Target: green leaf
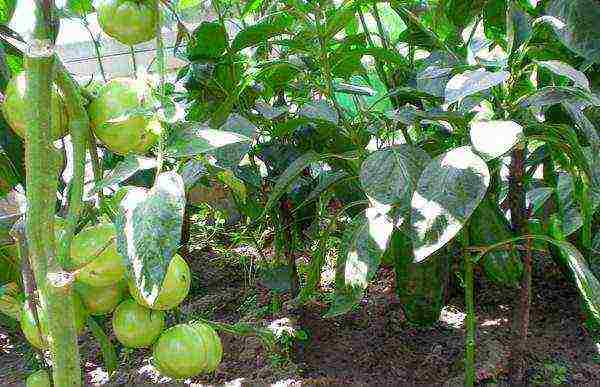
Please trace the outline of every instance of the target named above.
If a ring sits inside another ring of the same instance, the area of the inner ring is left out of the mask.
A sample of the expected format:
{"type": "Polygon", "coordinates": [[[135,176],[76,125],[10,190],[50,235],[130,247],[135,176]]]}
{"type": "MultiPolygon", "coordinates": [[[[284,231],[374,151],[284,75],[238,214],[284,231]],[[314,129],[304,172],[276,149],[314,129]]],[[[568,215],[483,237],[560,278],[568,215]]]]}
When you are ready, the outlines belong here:
{"type": "Polygon", "coordinates": [[[199,160],[191,159],[186,162],[180,169],[180,173],[184,182],[186,189],[193,187],[198,180],[207,173],[207,169],[204,163],[199,160]]]}
{"type": "Polygon", "coordinates": [[[483,69],[477,69],[479,70],[466,71],[451,78],[446,85],[445,94],[446,103],[450,104],[475,93],[486,90],[505,81],[509,77],[510,73],[504,70],[496,72],[489,72],[483,69]]]}
{"type": "Polygon", "coordinates": [[[527,42],[530,37],[533,30],[532,25],[532,19],[527,13],[522,10],[520,6],[513,2],[510,2],[507,18],[507,36],[509,52],[510,53],[520,48],[523,43],[527,42]]]}
{"type": "Polygon", "coordinates": [[[0,0],[0,24],[7,25],[11,20],[14,14],[17,4],[17,0],[0,0]]]}
{"type": "Polygon", "coordinates": [[[216,158],[218,166],[228,169],[233,169],[237,167],[243,158],[249,151],[252,139],[255,137],[257,130],[256,126],[243,116],[233,113],[235,114],[230,114],[226,121],[219,129],[222,132],[235,133],[240,136],[243,136],[249,140],[228,144],[212,151],[210,154],[216,158]]]}
{"type": "Polygon", "coordinates": [[[374,152],[362,163],[360,174],[361,185],[368,196],[380,204],[388,206],[400,206],[403,213],[409,210],[409,204],[422,172],[431,160],[428,154],[419,148],[411,145],[404,144],[374,152]]]}
{"type": "Polygon", "coordinates": [[[301,173],[304,169],[308,168],[311,164],[320,160],[320,155],[313,151],[309,151],[293,161],[279,177],[269,197],[263,213],[263,216],[274,207],[282,196],[286,193],[288,188],[301,173]]]}
{"type": "Polygon", "coordinates": [[[583,111],[578,104],[574,104],[567,102],[563,102],[562,104],[565,109],[570,116],[576,125],[583,133],[586,138],[591,145],[592,153],[597,155],[600,154],[600,136],[597,131],[595,126],[586,116],[583,111]]]}
{"type": "Polygon", "coordinates": [[[252,139],[238,133],[212,129],[205,126],[199,126],[192,124],[174,131],[168,142],[166,152],[169,156],[179,158],[199,155],[208,153],[215,150],[232,144],[243,143],[249,143],[252,139]]]}
{"type": "Polygon", "coordinates": [[[126,156],[122,161],[118,162],[112,170],[101,180],[97,182],[92,192],[95,193],[100,191],[113,185],[116,185],[126,180],[139,171],[156,168],[158,164],[156,159],[139,156],[131,154],[126,156]]]}
{"type": "Polygon", "coordinates": [[[333,304],[324,316],[326,318],[334,317],[347,312],[362,299],[364,291],[377,272],[383,255],[387,248],[394,228],[393,222],[390,218],[374,209],[370,208],[354,218],[343,242],[344,249],[336,270],[336,297],[333,304]]]}
{"type": "Polygon", "coordinates": [[[371,88],[366,86],[356,85],[345,83],[338,83],[334,85],[335,91],[339,93],[368,96],[373,96],[377,94],[377,92],[371,88]]]}
{"type": "Polygon", "coordinates": [[[166,172],[159,175],[153,188],[149,190],[142,188],[136,187],[128,191],[119,206],[119,210],[115,220],[115,224],[117,231],[117,245],[119,253],[128,260],[129,274],[134,281],[143,298],[149,305],[153,305],[161,288],[170,262],[179,247],[185,203],[185,192],[183,178],[175,172],[166,172]]]}
{"type": "Polygon", "coordinates": [[[228,41],[227,33],[219,22],[208,22],[204,21],[192,32],[190,41],[187,46],[187,54],[188,60],[193,61],[219,58],[223,54],[227,47],[228,41]]]}
{"type": "Polygon", "coordinates": [[[472,151],[470,146],[463,146],[449,151],[435,158],[424,170],[419,180],[411,202],[411,238],[413,243],[415,262],[422,261],[436,252],[457,235],[464,226],[485,195],[490,182],[490,174],[487,166],[483,160],[472,151]]]}
{"type": "Polygon", "coordinates": [[[355,19],[355,13],[354,4],[350,3],[349,5],[346,5],[332,12],[332,16],[327,20],[327,24],[325,30],[325,34],[324,38],[327,40],[332,39],[336,34],[347,26],[351,21],[355,19]]]}
{"type": "Polygon", "coordinates": [[[592,104],[596,106],[600,106],[600,99],[587,91],[577,88],[572,87],[552,86],[548,86],[540,89],[532,95],[528,96],[523,100],[521,101],[520,106],[525,108],[530,107],[540,107],[553,105],[565,102],[583,102],[592,104]]]}
{"type": "Polygon", "coordinates": [[[306,199],[299,205],[294,209],[294,211],[304,206],[310,202],[317,199],[323,192],[325,192],[334,185],[349,176],[346,172],[342,171],[335,171],[322,174],[321,175],[316,187],[312,190],[306,199]]]}
{"type": "Polygon", "coordinates": [[[84,17],[84,16],[94,12],[93,1],[91,0],[67,0],[66,6],[69,11],[76,15],[80,17],[84,17]]]}
{"type": "Polygon", "coordinates": [[[571,66],[567,64],[560,61],[552,60],[547,61],[541,61],[535,62],[540,66],[545,68],[557,75],[566,77],[572,80],[575,85],[587,90],[590,90],[590,84],[585,74],[577,70],[571,66]]]}
{"type": "Polygon", "coordinates": [[[114,346],[102,328],[95,320],[92,316],[87,316],[87,325],[100,346],[104,364],[108,374],[111,375],[118,369],[119,363],[114,346]]]}
{"type": "Polygon", "coordinates": [[[266,18],[258,23],[245,28],[238,33],[234,39],[231,46],[234,51],[239,51],[245,48],[255,46],[266,41],[271,38],[286,33],[288,28],[294,21],[292,17],[284,13],[280,13],[266,18]]]}
{"type": "Polygon", "coordinates": [[[309,119],[316,120],[326,121],[335,125],[338,125],[339,117],[338,113],[333,106],[330,105],[327,101],[323,100],[319,100],[306,103],[298,110],[298,115],[305,117],[309,119]]]}
{"type": "Polygon", "coordinates": [[[547,14],[557,18],[565,24],[562,26],[555,25],[554,28],[562,43],[571,50],[591,61],[600,62],[600,30],[598,27],[598,20],[600,20],[600,4],[595,0],[552,0],[548,3],[547,10],[547,14]]]}
{"type": "Polygon", "coordinates": [[[512,121],[497,121],[475,121],[471,123],[471,128],[470,132],[471,142],[475,150],[489,159],[493,159],[501,156],[513,148],[519,141],[523,134],[523,128],[518,124],[512,121]]]}

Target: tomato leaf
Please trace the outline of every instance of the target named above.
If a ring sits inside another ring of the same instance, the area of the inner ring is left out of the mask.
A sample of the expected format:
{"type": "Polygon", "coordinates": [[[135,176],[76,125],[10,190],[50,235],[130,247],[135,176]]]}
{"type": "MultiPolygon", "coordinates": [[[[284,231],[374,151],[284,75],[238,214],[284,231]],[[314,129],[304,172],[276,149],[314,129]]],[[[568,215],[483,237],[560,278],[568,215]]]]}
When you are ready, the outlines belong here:
{"type": "Polygon", "coordinates": [[[105,188],[118,184],[126,180],[132,176],[138,171],[156,168],[157,164],[156,159],[139,156],[131,154],[125,157],[122,161],[118,162],[112,170],[101,180],[97,182],[93,189],[92,193],[96,193],[99,192],[105,188]]]}
{"type": "Polygon", "coordinates": [[[239,143],[247,143],[251,141],[251,138],[238,133],[212,129],[205,126],[189,125],[179,130],[175,130],[173,134],[168,141],[166,152],[167,155],[177,158],[194,156],[207,153],[226,146],[239,143]]]}
{"type": "Polygon", "coordinates": [[[179,247],[185,203],[185,194],[183,178],[175,172],[166,172],[159,175],[153,188],[149,190],[142,188],[136,187],[128,191],[119,206],[119,210],[115,220],[115,224],[117,231],[117,245],[119,253],[127,259],[130,274],[144,299],[150,306],[155,302],[163,282],[169,263],[179,247]]]}
{"type": "Polygon", "coordinates": [[[103,359],[104,365],[109,375],[112,375],[118,368],[119,364],[115,349],[112,343],[109,338],[106,334],[101,327],[92,316],[87,316],[87,325],[92,333],[96,339],[100,347],[103,359]]]}

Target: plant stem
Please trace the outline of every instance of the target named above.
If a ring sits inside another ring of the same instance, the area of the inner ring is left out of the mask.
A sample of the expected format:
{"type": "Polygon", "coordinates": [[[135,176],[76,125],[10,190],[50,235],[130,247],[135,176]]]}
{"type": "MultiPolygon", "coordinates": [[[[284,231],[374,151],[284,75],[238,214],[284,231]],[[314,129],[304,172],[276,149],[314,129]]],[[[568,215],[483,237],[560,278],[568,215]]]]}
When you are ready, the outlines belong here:
{"type": "Polygon", "coordinates": [[[466,316],[466,324],[465,371],[465,386],[470,387],[474,386],[475,378],[475,354],[476,346],[475,342],[476,324],[476,320],[474,304],[474,286],[473,263],[471,258],[471,254],[467,248],[469,247],[469,237],[467,228],[465,227],[462,234],[462,239],[464,259],[464,278],[465,294],[466,316]]]}
{"type": "MultiPolygon", "coordinates": [[[[530,250],[523,255],[524,267],[524,271],[521,285],[520,298],[518,304],[515,308],[513,322],[513,338],[512,353],[510,365],[511,382],[516,385],[520,385],[523,381],[524,375],[524,359],[528,327],[530,303],[531,259],[531,254],[530,250]]],[[[509,192],[508,194],[511,217],[512,228],[516,235],[527,235],[527,215],[524,184],[525,164],[525,144],[520,144],[512,151],[509,179],[509,192]]]]}
{"type": "Polygon", "coordinates": [[[132,58],[132,64],[134,72],[134,78],[138,79],[137,78],[137,63],[136,58],[135,51],[133,46],[129,46],[131,58],[132,58]]]}
{"type": "Polygon", "coordinates": [[[86,147],[88,140],[90,124],[88,116],[84,106],[84,100],[78,90],[78,86],[68,73],[57,57],[55,59],[57,72],[56,79],[58,85],[63,94],[68,115],[70,116],[69,126],[73,148],[73,176],[71,180],[71,185],[69,203],[69,208],[66,221],[65,232],[61,240],[58,256],[61,263],[70,261],[70,247],[80,215],[83,203],[82,204],[84,182],[86,147]]]}
{"type": "MultiPolygon", "coordinates": [[[[162,37],[162,20],[159,19],[156,35],[156,55],[159,78],[159,86],[160,104],[164,111],[165,100],[166,96],[165,89],[165,82],[166,66],[164,50],[164,45],[162,37]]],[[[164,157],[164,150],[165,146],[164,141],[164,134],[162,129],[158,141],[158,145],[157,166],[156,179],[159,175],[163,167],[164,157]]],[[[156,7],[159,7],[158,3],[156,7]]]]}
{"type": "Polygon", "coordinates": [[[90,28],[87,19],[87,17],[83,17],[83,24],[86,29],[88,32],[92,41],[95,51],[97,60],[103,81],[106,82],[107,80],[106,74],[103,65],[101,57],[100,49],[100,45],[90,28]]]}
{"type": "Polygon", "coordinates": [[[46,310],[53,368],[53,378],[55,386],[81,386],[81,373],[75,325],[72,289],[73,276],[63,271],[56,257],[54,225],[56,198],[55,188],[56,176],[53,168],[48,168],[54,161],[51,140],[51,93],[54,63],[54,45],[51,38],[55,10],[53,0],[36,3],[36,24],[32,41],[25,59],[25,66],[27,79],[26,98],[28,102],[26,113],[28,128],[25,144],[26,152],[25,159],[27,175],[27,200],[28,206],[26,226],[31,264],[40,295],[41,307],[46,310]]]}

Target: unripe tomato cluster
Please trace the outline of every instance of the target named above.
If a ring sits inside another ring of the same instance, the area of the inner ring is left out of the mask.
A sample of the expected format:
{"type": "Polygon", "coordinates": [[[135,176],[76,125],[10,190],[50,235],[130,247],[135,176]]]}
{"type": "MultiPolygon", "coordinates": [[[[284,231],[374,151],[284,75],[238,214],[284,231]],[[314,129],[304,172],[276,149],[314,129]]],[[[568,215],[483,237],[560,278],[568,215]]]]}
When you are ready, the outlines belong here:
{"type": "MultiPolygon", "coordinates": [[[[156,366],[164,375],[178,379],[191,377],[201,373],[213,372],[220,363],[222,355],[222,346],[218,335],[210,326],[202,324],[181,324],[165,330],[165,311],[175,308],[182,302],[189,292],[191,276],[189,267],[181,256],[175,255],[172,259],[155,303],[151,305],[144,301],[134,281],[127,278],[127,270],[125,260],[116,250],[116,231],[113,224],[103,223],[86,228],[76,235],[72,244],[71,259],[67,266],[76,273],[74,288],[75,324],[78,334],[83,332],[88,314],[98,316],[112,314],[112,327],[116,338],[123,346],[131,348],[147,348],[153,346],[154,361],[156,366]]],[[[36,308],[40,325],[39,330],[27,300],[23,305],[20,318],[21,329],[32,346],[42,350],[48,348],[48,322],[43,300],[39,300],[41,305],[36,308]]],[[[44,378],[41,373],[35,375],[34,379],[44,378]]]]}

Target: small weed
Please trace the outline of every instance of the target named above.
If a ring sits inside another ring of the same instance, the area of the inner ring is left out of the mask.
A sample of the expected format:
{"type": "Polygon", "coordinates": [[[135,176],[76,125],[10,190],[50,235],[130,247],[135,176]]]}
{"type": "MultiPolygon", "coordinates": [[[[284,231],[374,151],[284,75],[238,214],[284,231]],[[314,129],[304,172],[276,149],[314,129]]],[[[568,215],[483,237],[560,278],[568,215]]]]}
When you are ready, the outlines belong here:
{"type": "Polygon", "coordinates": [[[567,383],[568,379],[568,375],[569,371],[567,366],[559,362],[553,361],[546,361],[543,366],[542,369],[538,370],[532,381],[533,385],[563,385],[567,383]]]}

